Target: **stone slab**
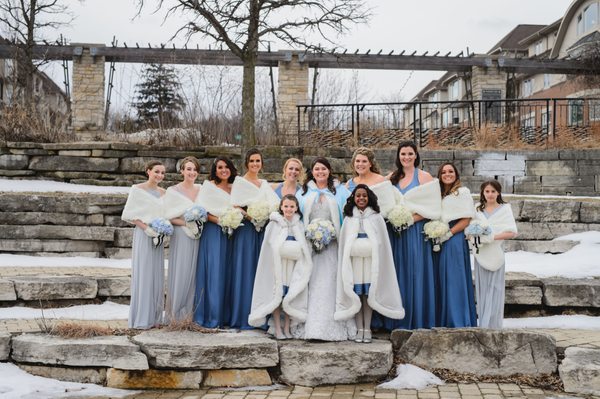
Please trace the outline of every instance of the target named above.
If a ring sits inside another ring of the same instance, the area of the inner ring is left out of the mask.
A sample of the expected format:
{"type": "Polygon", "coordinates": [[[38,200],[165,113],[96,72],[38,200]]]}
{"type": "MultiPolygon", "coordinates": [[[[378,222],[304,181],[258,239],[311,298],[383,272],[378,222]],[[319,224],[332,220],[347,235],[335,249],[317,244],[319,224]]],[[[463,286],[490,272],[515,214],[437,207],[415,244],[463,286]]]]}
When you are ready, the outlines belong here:
{"type": "Polygon", "coordinates": [[[528,200],[523,203],[519,218],[520,221],[536,222],[569,222],[571,223],[579,221],[579,214],[580,202],[576,201],[564,201],[528,200]]]}
{"type": "Polygon", "coordinates": [[[114,259],[131,259],[132,257],[132,249],[130,248],[106,248],[104,252],[104,253],[107,258],[114,259]]]}
{"type": "Polygon", "coordinates": [[[558,254],[566,252],[580,243],[578,241],[564,240],[507,240],[503,243],[505,252],[524,251],[538,253],[545,253],[558,254]]]}
{"type": "Polygon", "coordinates": [[[558,161],[543,160],[541,161],[526,161],[526,174],[529,176],[545,176],[549,175],[556,176],[572,176],[577,175],[577,161],[572,160],[558,161]]]}
{"type": "Polygon", "coordinates": [[[143,173],[146,163],[153,160],[157,160],[163,163],[167,172],[176,172],[176,160],[169,158],[145,157],[132,157],[130,158],[122,158],[120,161],[119,171],[127,173],[143,173]]]}
{"type": "Polygon", "coordinates": [[[107,376],[106,385],[111,388],[132,389],[199,389],[203,378],[203,371],[197,371],[158,370],[151,369],[147,370],[123,370],[112,368],[107,369],[107,376]]]}
{"type": "Polygon", "coordinates": [[[584,201],[581,205],[580,212],[580,221],[584,223],[600,223],[600,202],[598,201],[588,202],[584,201]]]}
{"type": "Polygon", "coordinates": [[[100,158],[69,156],[33,156],[29,164],[29,169],[40,171],[78,171],[105,172],[116,171],[119,166],[119,160],[114,158],[100,158]]]}
{"type": "Polygon", "coordinates": [[[16,239],[15,240],[11,239],[8,240],[0,239],[0,251],[7,252],[32,252],[36,253],[53,252],[100,252],[104,250],[104,243],[95,241],[83,241],[61,240],[44,240],[30,239],[26,240],[16,239]]]}
{"type": "Polygon", "coordinates": [[[0,225],[0,238],[7,239],[63,239],[76,240],[99,241],[114,241],[115,228],[100,226],[65,226],[43,225],[0,225]]]}
{"type": "Polygon", "coordinates": [[[285,342],[280,344],[280,367],[281,373],[280,380],[286,384],[308,386],[343,384],[353,384],[361,382],[370,382],[380,380],[389,372],[393,361],[392,347],[390,341],[374,340],[371,344],[360,344],[349,341],[343,342],[327,342],[319,343],[300,341],[285,342]]]}
{"type": "Polygon", "coordinates": [[[22,300],[44,300],[67,299],[89,299],[96,298],[98,290],[98,285],[96,279],[75,276],[39,277],[31,276],[33,277],[20,277],[10,278],[13,282],[17,297],[22,300]]]}
{"type": "Polygon", "coordinates": [[[272,384],[271,377],[266,369],[227,369],[223,370],[207,370],[205,373],[206,375],[202,384],[205,387],[237,387],[260,386],[268,386],[272,384]]]}
{"type": "Polygon", "coordinates": [[[126,336],[115,336],[97,337],[82,339],[67,339],[45,334],[23,334],[13,338],[11,358],[18,362],[51,365],[95,367],[108,367],[126,370],[148,370],[148,360],[137,345],[131,343],[126,336]]]}
{"type": "Polygon", "coordinates": [[[121,277],[97,278],[98,291],[97,295],[101,297],[130,296],[131,294],[130,288],[131,282],[130,277],[121,277]]]}
{"type": "Polygon", "coordinates": [[[116,228],[115,233],[115,238],[113,244],[116,248],[117,247],[131,248],[133,239],[134,228],[128,227],[130,228],[116,228]]]}
{"type": "Polygon", "coordinates": [[[277,344],[274,340],[261,336],[253,335],[249,333],[227,333],[203,334],[195,332],[181,331],[172,332],[159,330],[151,330],[132,337],[132,341],[140,346],[141,350],[147,355],[153,367],[160,368],[194,369],[255,368],[273,367],[278,364],[279,360],[277,344]]]}
{"type": "Polygon", "coordinates": [[[0,211],[9,212],[47,212],[83,214],[112,214],[119,215],[121,214],[127,198],[127,194],[100,194],[96,193],[92,194],[80,193],[33,193],[11,192],[0,193],[0,211]]]}
{"type": "Polygon", "coordinates": [[[556,372],[557,363],[556,346],[554,338],[549,335],[519,330],[493,330],[470,328],[459,328],[457,329],[407,330],[396,330],[392,332],[391,339],[396,351],[396,355],[410,363],[428,369],[441,368],[464,373],[472,373],[478,375],[495,375],[506,376],[518,373],[529,375],[538,375],[556,372]]]}
{"type": "Polygon", "coordinates": [[[565,350],[565,357],[559,367],[559,374],[564,386],[565,392],[583,394],[600,395],[600,350],[574,347],[570,347],[565,350]]]}
{"type": "Polygon", "coordinates": [[[600,279],[581,279],[552,278],[543,280],[544,286],[544,304],[548,306],[590,307],[600,307],[600,279]]]}
{"type": "Polygon", "coordinates": [[[0,361],[5,361],[9,359],[10,352],[11,346],[11,334],[7,332],[0,332],[0,361]]]}
{"type": "Polygon", "coordinates": [[[38,225],[43,224],[58,225],[81,226],[101,226],[104,222],[104,216],[100,214],[91,215],[87,215],[68,213],[27,212],[0,212],[0,225],[38,225]]]}
{"type": "Polygon", "coordinates": [[[26,155],[0,155],[0,169],[27,169],[29,157],[26,155]]]}
{"type": "Polygon", "coordinates": [[[15,289],[14,284],[13,282],[7,279],[0,279],[0,301],[14,301],[18,298],[17,297],[15,289]]]}
{"type": "Polygon", "coordinates": [[[531,286],[542,287],[543,283],[541,279],[534,275],[529,273],[521,272],[507,272],[505,279],[506,287],[527,286],[531,286]]]}
{"type": "Polygon", "coordinates": [[[64,381],[80,383],[86,383],[104,385],[106,382],[106,368],[90,368],[68,367],[46,366],[37,365],[19,364],[19,368],[33,375],[64,381]]]}
{"type": "Polygon", "coordinates": [[[506,287],[505,292],[505,303],[513,305],[541,305],[543,296],[542,289],[541,287],[531,286],[515,286],[511,287],[506,287]]]}

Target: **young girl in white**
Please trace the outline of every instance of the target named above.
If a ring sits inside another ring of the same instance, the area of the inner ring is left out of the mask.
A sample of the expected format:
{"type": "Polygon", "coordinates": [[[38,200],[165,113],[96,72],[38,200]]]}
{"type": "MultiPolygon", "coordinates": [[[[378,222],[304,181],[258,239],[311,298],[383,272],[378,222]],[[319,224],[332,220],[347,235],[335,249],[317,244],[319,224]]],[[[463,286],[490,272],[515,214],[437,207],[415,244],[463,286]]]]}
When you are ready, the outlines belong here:
{"type": "Polygon", "coordinates": [[[372,338],[370,327],[373,308],[384,316],[394,319],[401,319],[405,316],[395,270],[392,252],[384,219],[380,214],[377,198],[371,189],[366,184],[358,184],[348,199],[344,209],[344,220],[341,230],[339,241],[340,246],[338,264],[335,320],[347,320],[354,316],[358,331],[354,341],[369,343],[372,338]]]}
{"type": "Polygon", "coordinates": [[[155,219],[164,217],[163,198],[165,190],[157,186],[165,177],[165,167],[160,161],[152,161],[145,165],[145,172],[148,177],[146,182],[132,186],[122,214],[122,220],[126,221],[135,225],[132,248],[131,295],[128,328],[145,329],[156,327],[162,322],[164,290],[164,273],[163,244],[155,246],[152,240],[160,235],[148,225],[155,219]]]}
{"type": "MultiPolygon", "coordinates": [[[[274,334],[277,339],[285,339],[292,338],[290,330],[290,318],[287,312],[300,321],[305,321],[306,315],[296,309],[293,304],[297,301],[307,302],[306,290],[298,288],[306,286],[310,277],[312,266],[310,250],[306,241],[298,201],[294,195],[289,194],[282,197],[278,212],[273,212],[270,216],[270,222],[266,227],[265,234],[260,253],[254,285],[251,309],[248,322],[251,326],[260,327],[265,324],[266,318],[271,313],[273,317],[274,334]],[[289,290],[292,279],[298,281],[297,288],[289,290]],[[282,302],[283,306],[284,325],[282,330],[281,324],[282,302]],[[293,306],[288,306],[291,301],[293,306]]],[[[303,306],[299,306],[300,310],[306,308],[306,302],[303,306]]]]}
{"type": "Polygon", "coordinates": [[[493,233],[480,236],[481,244],[478,251],[474,256],[475,260],[475,281],[477,310],[479,326],[485,328],[502,328],[502,324],[504,313],[505,283],[505,258],[502,246],[502,240],[511,239],[517,235],[517,229],[511,206],[502,200],[501,185],[495,180],[485,181],[481,186],[479,203],[476,207],[476,219],[487,221],[493,233]]]}

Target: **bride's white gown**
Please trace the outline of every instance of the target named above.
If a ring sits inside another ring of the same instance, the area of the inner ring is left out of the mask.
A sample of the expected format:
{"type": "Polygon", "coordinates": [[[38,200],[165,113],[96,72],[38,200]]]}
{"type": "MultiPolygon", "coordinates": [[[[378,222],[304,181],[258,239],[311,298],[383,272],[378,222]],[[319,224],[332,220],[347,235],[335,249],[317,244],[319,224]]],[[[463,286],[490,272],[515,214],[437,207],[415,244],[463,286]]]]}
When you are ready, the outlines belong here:
{"type": "MultiPolygon", "coordinates": [[[[333,315],[335,311],[338,244],[335,240],[325,249],[319,253],[314,253],[312,258],[313,264],[312,272],[308,286],[308,301],[307,316],[305,324],[299,324],[293,330],[293,337],[303,339],[312,339],[328,341],[343,341],[352,338],[357,334],[354,319],[340,322],[334,321],[333,315]]],[[[309,216],[309,222],[318,218],[332,220],[327,203],[319,201],[313,207],[309,216]]]]}

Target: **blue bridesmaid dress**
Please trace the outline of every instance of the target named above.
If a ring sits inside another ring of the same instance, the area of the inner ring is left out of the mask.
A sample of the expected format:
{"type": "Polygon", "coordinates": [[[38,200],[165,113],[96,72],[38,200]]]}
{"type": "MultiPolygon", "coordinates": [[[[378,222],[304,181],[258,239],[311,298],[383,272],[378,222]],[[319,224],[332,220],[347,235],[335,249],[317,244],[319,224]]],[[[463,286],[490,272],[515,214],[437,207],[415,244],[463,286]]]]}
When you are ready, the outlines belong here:
{"type": "MultiPolygon", "coordinates": [[[[476,327],[477,323],[471,266],[468,244],[462,231],[451,237],[448,241],[444,242],[439,253],[434,254],[434,263],[436,267],[436,282],[438,299],[437,308],[436,325],[442,327],[476,327]]],[[[454,226],[459,220],[449,222],[450,227],[454,226]]]]}
{"type": "Polygon", "coordinates": [[[199,240],[199,248],[196,275],[196,285],[194,307],[194,321],[200,325],[209,328],[221,328],[228,325],[227,310],[230,306],[226,292],[226,283],[229,277],[230,264],[228,260],[228,254],[232,243],[222,231],[220,226],[211,222],[206,222],[201,236],[199,240]]]}
{"type": "Polygon", "coordinates": [[[243,225],[239,227],[233,235],[230,256],[229,256],[231,268],[230,276],[227,283],[228,288],[226,294],[230,301],[230,306],[227,313],[227,318],[229,327],[244,330],[255,328],[248,324],[248,317],[250,313],[254,283],[258,262],[261,247],[264,236],[265,227],[262,228],[260,232],[256,231],[255,227],[250,221],[244,220],[243,225]]]}
{"type": "MultiPolygon", "coordinates": [[[[432,247],[430,241],[425,240],[424,225],[428,220],[423,220],[415,223],[398,236],[394,231],[392,227],[388,225],[388,232],[392,249],[394,262],[403,305],[405,310],[405,317],[401,320],[383,318],[383,327],[388,330],[399,329],[408,329],[431,328],[435,326],[436,318],[436,301],[434,269],[432,255],[432,247]]],[[[403,195],[413,188],[419,186],[418,169],[415,169],[414,177],[408,186],[402,189],[397,185],[395,186],[403,195]]]]}

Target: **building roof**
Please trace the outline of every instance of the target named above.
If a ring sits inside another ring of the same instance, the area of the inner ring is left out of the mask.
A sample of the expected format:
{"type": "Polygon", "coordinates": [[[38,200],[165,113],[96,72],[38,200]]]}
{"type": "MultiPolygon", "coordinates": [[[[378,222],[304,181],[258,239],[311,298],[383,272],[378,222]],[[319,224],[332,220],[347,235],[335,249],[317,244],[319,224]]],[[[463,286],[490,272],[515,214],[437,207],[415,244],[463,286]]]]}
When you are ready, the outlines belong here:
{"type": "Polygon", "coordinates": [[[594,31],[589,34],[581,38],[567,49],[567,53],[577,48],[585,45],[591,43],[595,43],[600,42],[600,32],[596,31],[594,31]]]}
{"type": "Polygon", "coordinates": [[[428,84],[420,91],[415,95],[411,101],[417,101],[423,97],[425,93],[426,93],[436,86],[438,82],[438,80],[433,80],[428,84]]]}
{"type": "Polygon", "coordinates": [[[519,24],[506,35],[486,53],[490,55],[500,51],[522,51],[527,50],[527,45],[520,42],[546,27],[545,25],[519,24]]]}
{"type": "Polygon", "coordinates": [[[519,44],[526,46],[536,40],[545,36],[554,31],[558,31],[559,28],[563,18],[561,18],[549,25],[545,26],[541,29],[535,32],[529,36],[521,40],[519,44]]]}

